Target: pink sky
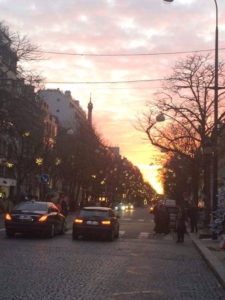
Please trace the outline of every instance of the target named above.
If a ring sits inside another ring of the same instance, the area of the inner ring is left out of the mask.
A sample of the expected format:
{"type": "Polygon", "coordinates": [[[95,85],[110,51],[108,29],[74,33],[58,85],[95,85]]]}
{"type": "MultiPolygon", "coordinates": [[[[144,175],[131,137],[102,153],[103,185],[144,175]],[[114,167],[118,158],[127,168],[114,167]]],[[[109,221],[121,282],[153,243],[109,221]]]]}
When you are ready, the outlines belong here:
{"type": "MultiPolygon", "coordinates": [[[[165,52],[188,51],[214,48],[215,16],[215,7],[214,0],[174,0],[172,4],[167,4],[161,0],[56,0],[28,0],[0,0],[0,9],[3,20],[12,31],[17,31],[23,35],[27,35],[33,43],[39,45],[42,50],[74,53],[111,54],[160,53],[165,52]]],[[[120,147],[121,155],[125,156],[136,165],[145,165],[144,172],[148,174],[148,180],[155,183],[157,174],[155,166],[149,166],[154,160],[157,151],[151,147],[143,134],[135,129],[136,120],[146,109],[146,104],[154,99],[154,93],[163,84],[159,82],[147,82],[112,84],[46,84],[46,88],[59,88],[63,91],[71,90],[73,97],[80,101],[81,106],[86,109],[91,92],[94,105],[93,116],[94,125],[105,140],[112,145],[120,147]]],[[[186,55],[125,56],[116,57],[114,56],[106,57],[54,55],[44,54],[46,60],[33,63],[32,67],[41,72],[47,82],[89,82],[143,80],[148,79],[160,79],[171,73],[171,68],[176,60],[180,59],[186,55]]],[[[225,47],[225,0],[217,0],[219,11],[219,48],[225,47]]],[[[219,55],[224,60],[225,50],[221,50],[219,55]]]]}

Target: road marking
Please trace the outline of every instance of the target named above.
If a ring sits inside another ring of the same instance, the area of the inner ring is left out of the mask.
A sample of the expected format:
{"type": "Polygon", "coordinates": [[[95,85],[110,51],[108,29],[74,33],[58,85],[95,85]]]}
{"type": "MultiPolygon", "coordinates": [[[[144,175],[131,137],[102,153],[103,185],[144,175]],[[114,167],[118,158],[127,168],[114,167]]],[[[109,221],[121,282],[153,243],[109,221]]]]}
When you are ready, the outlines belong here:
{"type": "Polygon", "coordinates": [[[119,231],[119,235],[122,236],[125,234],[125,231],[119,231]]]}
{"type": "Polygon", "coordinates": [[[132,219],[130,218],[121,218],[121,220],[126,221],[130,221],[132,219]]]}
{"type": "Polygon", "coordinates": [[[1,228],[0,231],[5,231],[5,228],[1,228]]]}
{"type": "Polygon", "coordinates": [[[138,219],[139,222],[144,222],[146,220],[142,219],[138,219]]]}
{"type": "Polygon", "coordinates": [[[149,233],[147,232],[141,232],[138,237],[140,239],[144,238],[148,238],[149,237],[149,233]]]}

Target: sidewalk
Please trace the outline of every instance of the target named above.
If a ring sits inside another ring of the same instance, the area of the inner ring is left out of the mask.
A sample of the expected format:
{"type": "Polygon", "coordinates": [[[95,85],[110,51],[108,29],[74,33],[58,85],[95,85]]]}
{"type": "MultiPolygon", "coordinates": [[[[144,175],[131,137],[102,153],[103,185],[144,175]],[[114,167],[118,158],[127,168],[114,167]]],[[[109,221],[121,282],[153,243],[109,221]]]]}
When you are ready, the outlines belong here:
{"type": "Polygon", "coordinates": [[[192,241],[200,253],[214,273],[224,288],[225,288],[225,250],[220,248],[219,244],[221,240],[214,240],[210,238],[200,239],[199,238],[198,234],[194,233],[188,233],[192,241]]]}

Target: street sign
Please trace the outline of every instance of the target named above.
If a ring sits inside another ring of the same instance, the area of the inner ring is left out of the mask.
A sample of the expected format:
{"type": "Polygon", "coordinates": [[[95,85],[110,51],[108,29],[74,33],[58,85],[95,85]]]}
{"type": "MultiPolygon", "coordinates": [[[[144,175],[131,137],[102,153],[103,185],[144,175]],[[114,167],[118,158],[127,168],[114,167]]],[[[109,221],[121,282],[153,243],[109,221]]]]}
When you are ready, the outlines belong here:
{"type": "Polygon", "coordinates": [[[49,175],[47,174],[42,174],[40,179],[41,181],[41,183],[46,184],[48,184],[50,179],[49,175]]]}

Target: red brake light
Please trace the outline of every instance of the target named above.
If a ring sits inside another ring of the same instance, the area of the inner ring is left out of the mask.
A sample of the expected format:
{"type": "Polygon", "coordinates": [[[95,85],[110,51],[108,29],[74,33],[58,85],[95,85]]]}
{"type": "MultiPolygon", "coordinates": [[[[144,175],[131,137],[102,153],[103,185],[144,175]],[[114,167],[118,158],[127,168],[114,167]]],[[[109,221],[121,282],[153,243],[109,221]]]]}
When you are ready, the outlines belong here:
{"type": "Polygon", "coordinates": [[[101,221],[101,224],[104,225],[111,225],[111,221],[107,220],[103,220],[105,221],[101,221]]]}
{"type": "Polygon", "coordinates": [[[12,218],[10,214],[8,212],[5,216],[5,220],[12,220],[12,218]]]}
{"type": "Polygon", "coordinates": [[[44,216],[40,217],[38,221],[41,222],[43,222],[47,220],[48,216],[46,215],[42,215],[44,216]]]}
{"type": "Polygon", "coordinates": [[[74,219],[74,223],[82,224],[83,223],[83,219],[74,219]]]}

